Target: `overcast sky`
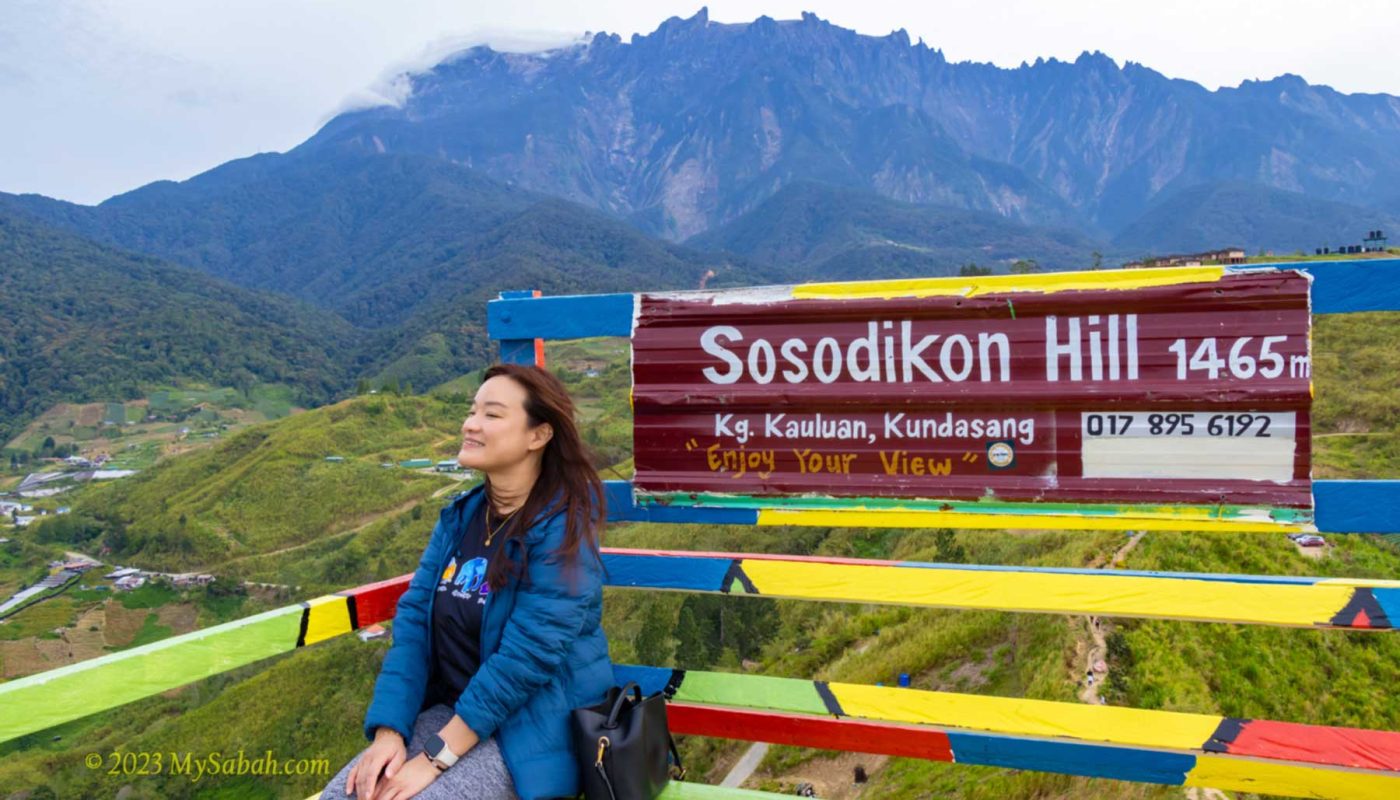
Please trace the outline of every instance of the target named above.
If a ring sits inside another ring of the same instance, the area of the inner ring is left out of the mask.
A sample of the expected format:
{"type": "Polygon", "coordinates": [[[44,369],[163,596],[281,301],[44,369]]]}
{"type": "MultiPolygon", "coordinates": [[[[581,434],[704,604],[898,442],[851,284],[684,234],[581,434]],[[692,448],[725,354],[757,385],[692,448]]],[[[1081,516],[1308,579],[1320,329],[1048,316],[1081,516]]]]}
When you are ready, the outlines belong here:
{"type": "MultiPolygon", "coordinates": [[[[89,204],[158,179],[183,179],[232,158],[294,147],[339,109],[371,102],[397,72],[426,65],[460,47],[484,42],[505,50],[539,49],[573,41],[585,32],[650,33],[668,16],[690,16],[703,4],[665,0],[527,0],[482,2],[478,0],[0,0],[0,192],[33,192],[89,204]]],[[[955,61],[973,60],[1011,67],[1038,57],[1073,59],[1083,50],[1102,50],[1121,64],[1128,60],[1214,88],[1291,72],[1342,91],[1400,93],[1400,17],[1386,0],[1174,0],[1164,3],[1093,0],[851,0],[708,2],[712,21],[741,22],[764,14],[786,20],[807,9],[836,24],[879,36],[901,27],[955,61]]]]}

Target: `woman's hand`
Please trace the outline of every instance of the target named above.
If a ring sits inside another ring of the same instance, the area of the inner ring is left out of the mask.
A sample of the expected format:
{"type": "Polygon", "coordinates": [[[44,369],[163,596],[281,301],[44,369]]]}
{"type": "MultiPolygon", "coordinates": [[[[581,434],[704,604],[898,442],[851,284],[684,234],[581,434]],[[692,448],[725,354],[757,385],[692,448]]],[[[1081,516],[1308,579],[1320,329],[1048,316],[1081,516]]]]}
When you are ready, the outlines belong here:
{"type": "Polygon", "coordinates": [[[440,770],[430,762],[425,753],[421,753],[403,765],[402,769],[381,784],[378,794],[372,800],[409,800],[428,787],[440,775],[440,770]]]}
{"type": "Polygon", "coordinates": [[[353,794],[360,800],[374,800],[376,788],[395,776],[405,762],[406,752],[404,740],[398,732],[388,727],[379,727],[376,731],[374,740],[348,774],[345,790],[346,794],[353,794]],[[380,782],[381,771],[386,781],[380,782]]]}

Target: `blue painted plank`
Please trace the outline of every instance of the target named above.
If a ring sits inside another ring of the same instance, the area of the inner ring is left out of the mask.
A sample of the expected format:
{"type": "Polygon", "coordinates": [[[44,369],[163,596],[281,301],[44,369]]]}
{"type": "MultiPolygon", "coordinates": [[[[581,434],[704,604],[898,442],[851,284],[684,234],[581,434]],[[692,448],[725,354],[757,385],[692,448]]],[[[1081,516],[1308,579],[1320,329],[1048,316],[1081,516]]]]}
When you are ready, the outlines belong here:
{"type": "Polygon", "coordinates": [[[629,681],[635,682],[641,687],[644,697],[663,690],[671,679],[674,670],[667,668],[644,666],[615,664],[613,668],[615,684],[619,686],[625,685],[629,681]]]}
{"type": "Polygon", "coordinates": [[[1262,267],[1270,267],[1282,270],[1294,269],[1312,274],[1311,305],[1313,314],[1333,314],[1375,311],[1400,311],[1400,258],[1328,261],[1244,265],[1237,269],[1256,269],[1262,267]]]}
{"type": "Polygon", "coordinates": [[[506,297],[515,293],[502,292],[502,298],[487,303],[487,325],[490,339],[522,339],[529,338],[568,339],[601,336],[632,336],[634,295],[630,294],[586,295],[532,298],[506,297]]]}
{"type": "Polygon", "coordinates": [[[640,522],[757,525],[757,509],[737,508],[699,508],[684,506],[670,506],[650,503],[638,505],[634,502],[631,482],[611,480],[604,482],[608,507],[608,521],[613,522],[640,522]]]}
{"type": "Polygon", "coordinates": [[[535,339],[505,339],[499,341],[500,356],[499,360],[504,363],[527,365],[535,365],[535,339]]]}
{"type": "Polygon", "coordinates": [[[1390,588],[1372,588],[1372,594],[1393,627],[1400,627],[1400,589],[1390,588]]]}
{"type": "Polygon", "coordinates": [[[724,580],[732,563],[730,559],[681,556],[662,557],[636,554],[603,553],[603,561],[609,586],[716,592],[724,589],[724,580]]]}
{"type": "Polygon", "coordinates": [[[956,764],[971,764],[1171,785],[1183,785],[1187,774],[1197,763],[1194,755],[1162,751],[1022,738],[989,734],[947,732],[956,764]]]}
{"type": "Polygon", "coordinates": [[[1392,480],[1358,481],[1320,480],[1313,483],[1316,525],[1320,531],[1335,533],[1400,533],[1400,481],[1392,480]]]}

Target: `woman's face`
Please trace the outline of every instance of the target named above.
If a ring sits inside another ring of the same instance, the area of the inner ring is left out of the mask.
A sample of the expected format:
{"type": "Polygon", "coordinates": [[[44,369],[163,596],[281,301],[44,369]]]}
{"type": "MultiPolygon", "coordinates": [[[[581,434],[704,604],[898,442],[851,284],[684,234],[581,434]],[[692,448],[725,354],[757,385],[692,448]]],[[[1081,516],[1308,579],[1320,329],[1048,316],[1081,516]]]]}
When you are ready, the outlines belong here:
{"type": "Polygon", "coordinates": [[[525,388],[510,377],[498,375],[484,382],[476,394],[469,413],[461,427],[462,443],[457,458],[459,466],[489,473],[507,470],[520,464],[543,449],[552,434],[551,426],[545,423],[532,427],[524,406],[528,396],[525,388]]]}

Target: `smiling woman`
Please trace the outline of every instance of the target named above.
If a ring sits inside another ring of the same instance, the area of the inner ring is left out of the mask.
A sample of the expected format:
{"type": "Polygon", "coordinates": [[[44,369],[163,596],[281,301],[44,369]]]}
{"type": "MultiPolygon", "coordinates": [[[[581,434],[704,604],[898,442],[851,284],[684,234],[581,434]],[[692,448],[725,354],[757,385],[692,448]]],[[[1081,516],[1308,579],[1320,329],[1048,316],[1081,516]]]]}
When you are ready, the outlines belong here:
{"type": "Polygon", "coordinates": [[[321,798],[474,798],[491,799],[573,797],[580,788],[567,725],[571,709],[599,702],[614,683],[607,642],[601,627],[602,571],[598,548],[605,512],[602,487],[575,427],[573,403],[557,378],[535,367],[499,365],[489,369],[463,424],[458,464],[483,472],[484,483],[445,508],[393,620],[393,644],[383,662],[363,728],[371,744],[327,784],[321,798]]]}

